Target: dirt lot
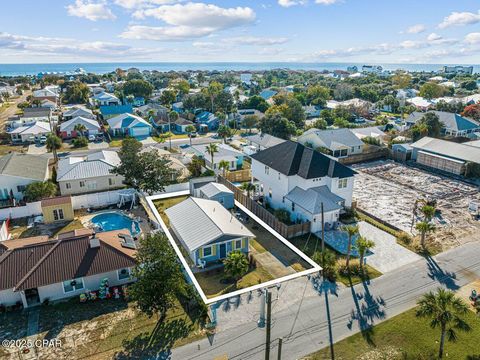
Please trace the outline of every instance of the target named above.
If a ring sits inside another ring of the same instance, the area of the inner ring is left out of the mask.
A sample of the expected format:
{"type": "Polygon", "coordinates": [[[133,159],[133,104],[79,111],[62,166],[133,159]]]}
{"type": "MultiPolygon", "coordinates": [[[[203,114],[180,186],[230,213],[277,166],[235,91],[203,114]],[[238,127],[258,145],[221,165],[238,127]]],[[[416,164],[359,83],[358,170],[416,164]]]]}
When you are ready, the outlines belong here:
{"type": "Polygon", "coordinates": [[[359,173],[355,180],[354,195],[359,207],[374,215],[407,232],[412,233],[413,210],[416,199],[429,198],[437,200],[437,208],[440,214],[434,219],[437,230],[432,236],[445,250],[463,243],[474,240],[480,230],[480,221],[473,220],[468,210],[469,201],[480,201],[480,195],[477,187],[460,181],[389,161],[379,161],[353,166],[359,173]]]}

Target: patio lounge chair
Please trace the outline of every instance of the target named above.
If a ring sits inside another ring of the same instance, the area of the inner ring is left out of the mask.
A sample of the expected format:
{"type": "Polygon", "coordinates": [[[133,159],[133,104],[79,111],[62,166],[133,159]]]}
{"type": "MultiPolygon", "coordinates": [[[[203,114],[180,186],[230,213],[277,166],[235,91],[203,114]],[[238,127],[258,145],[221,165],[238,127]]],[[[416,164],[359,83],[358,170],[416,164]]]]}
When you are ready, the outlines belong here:
{"type": "Polygon", "coordinates": [[[197,267],[202,268],[200,269],[204,269],[206,265],[206,261],[204,260],[198,259],[197,262],[197,267]]]}

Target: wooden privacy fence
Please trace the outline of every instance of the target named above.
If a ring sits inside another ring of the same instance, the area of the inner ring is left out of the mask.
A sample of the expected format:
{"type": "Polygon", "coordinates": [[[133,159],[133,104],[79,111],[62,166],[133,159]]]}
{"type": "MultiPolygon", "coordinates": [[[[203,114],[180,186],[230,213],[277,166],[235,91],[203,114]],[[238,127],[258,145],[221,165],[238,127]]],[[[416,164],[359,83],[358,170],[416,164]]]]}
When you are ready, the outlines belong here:
{"type": "Polygon", "coordinates": [[[370,161],[375,160],[389,158],[389,148],[385,148],[375,147],[371,146],[368,151],[360,154],[349,155],[348,157],[338,159],[340,163],[347,165],[370,161]]]}
{"type": "Polygon", "coordinates": [[[281,222],[271,213],[255,201],[243,193],[243,191],[238,188],[229,181],[221,176],[218,176],[218,182],[223,184],[232,191],[234,192],[235,199],[277,232],[283,237],[288,239],[305,234],[310,232],[311,224],[310,222],[292,225],[287,225],[281,222]]]}
{"type": "Polygon", "coordinates": [[[249,169],[241,169],[243,170],[230,171],[226,173],[226,179],[231,182],[246,182],[251,180],[251,170],[249,169]]]}

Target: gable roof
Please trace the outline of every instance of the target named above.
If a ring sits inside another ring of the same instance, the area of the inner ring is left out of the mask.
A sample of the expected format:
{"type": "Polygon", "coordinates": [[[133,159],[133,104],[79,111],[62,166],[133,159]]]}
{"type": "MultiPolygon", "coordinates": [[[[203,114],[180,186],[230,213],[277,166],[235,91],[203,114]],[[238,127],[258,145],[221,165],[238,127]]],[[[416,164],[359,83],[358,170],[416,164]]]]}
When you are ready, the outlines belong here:
{"type": "Polygon", "coordinates": [[[26,135],[29,134],[34,135],[47,133],[51,132],[51,128],[49,123],[47,122],[42,121],[38,121],[33,124],[28,126],[21,126],[7,133],[12,134],[22,134],[26,135]]]}
{"type": "Polygon", "coordinates": [[[51,109],[46,107],[36,107],[32,108],[24,108],[23,111],[23,115],[20,116],[24,118],[44,117],[48,117],[51,113],[51,109]]]}
{"type": "Polygon", "coordinates": [[[67,121],[60,124],[60,131],[69,131],[74,130],[75,126],[78,124],[84,125],[85,126],[87,130],[99,130],[100,128],[98,121],[80,116],[77,116],[67,121]]]}
{"type": "Polygon", "coordinates": [[[130,128],[140,126],[145,126],[152,127],[152,125],[142,118],[136,115],[129,113],[124,113],[107,120],[107,122],[112,129],[119,129],[130,128]]]}
{"type": "Polygon", "coordinates": [[[324,211],[328,212],[341,209],[342,207],[339,203],[345,200],[337,195],[331,192],[327,185],[316,187],[305,190],[299,187],[295,187],[284,197],[293,202],[312,214],[317,214],[321,213],[321,207],[323,202],[324,211]]]}
{"type": "Polygon", "coordinates": [[[330,149],[340,146],[353,147],[362,146],[365,144],[349,129],[343,128],[337,129],[325,130],[321,130],[314,128],[307,131],[299,137],[299,141],[303,143],[302,139],[304,139],[309,135],[314,134],[324,145],[324,146],[330,149]]]}
{"type": "Polygon", "coordinates": [[[13,152],[4,156],[0,157],[0,175],[4,175],[15,176],[40,181],[44,181],[48,176],[48,165],[49,161],[48,157],[42,156],[38,156],[27,154],[22,154],[13,152]]]}
{"type": "Polygon", "coordinates": [[[261,133],[263,134],[258,134],[246,137],[246,139],[252,143],[257,144],[260,146],[267,148],[280,144],[286,141],[286,140],[265,133],[265,134],[261,133]]]}
{"type": "Polygon", "coordinates": [[[105,176],[110,176],[112,169],[120,164],[120,159],[116,151],[103,150],[98,152],[84,156],[72,156],[60,160],[58,166],[57,181],[63,181],[74,180],[105,176]]]}
{"type": "Polygon", "coordinates": [[[199,189],[205,196],[209,197],[209,198],[218,194],[223,193],[233,194],[233,192],[224,185],[219,183],[214,182],[210,182],[199,189]]]}
{"type": "Polygon", "coordinates": [[[261,97],[265,100],[267,100],[276,95],[277,93],[277,91],[269,89],[265,89],[258,95],[261,97]]]}
{"type": "Polygon", "coordinates": [[[242,237],[254,237],[254,235],[226,209],[218,201],[190,197],[182,202],[165,210],[171,225],[176,231],[187,248],[190,253],[205,245],[215,242],[242,237]]]}
{"type": "Polygon", "coordinates": [[[0,255],[0,290],[12,288],[16,291],[58,283],[76,278],[94,275],[129,267],[135,266],[134,251],[121,247],[121,240],[118,236],[123,230],[95,234],[100,241],[100,247],[91,248],[90,243],[91,235],[82,233],[78,234],[74,232],[68,236],[60,237],[46,241],[41,239],[37,242],[26,239],[24,245],[17,241],[16,247],[11,247],[0,255]]]}
{"type": "Polygon", "coordinates": [[[102,115],[112,115],[126,113],[130,113],[134,110],[131,104],[125,104],[123,105],[101,105],[100,107],[100,111],[102,115]]]}
{"type": "Polygon", "coordinates": [[[429,111],[425,113],[419,112],[414,112],[407,118],[406,123],[416,123],[428,113],[433,113],[437,115],[440,121],[440,122],[444,124],[444,128],[453,130],[458,131],[470,130],[480,128],[480,124],[473,120],[464,117],[458,114],[440,111],[429,111]]]}
{"type": "Polygon", "coordinates": [[[328,156],[305,146],[299,143],[288,140],[280,144],[252,155],[251,158],[271,168],[276,170],[285,175],[290,176],[297,175],[306,179],[318,178],[326,176],[334,178],[343,178],[355,176],[356,172],[350,168],[342,164],[328,156]]]}
{"type": "Polygon", "coordinates": [[[63,113],[63,116],[66,117],[89,116],[93,116],[93,112],[89,109],[79,106],[75,106],[67,110],[63,113]]]}

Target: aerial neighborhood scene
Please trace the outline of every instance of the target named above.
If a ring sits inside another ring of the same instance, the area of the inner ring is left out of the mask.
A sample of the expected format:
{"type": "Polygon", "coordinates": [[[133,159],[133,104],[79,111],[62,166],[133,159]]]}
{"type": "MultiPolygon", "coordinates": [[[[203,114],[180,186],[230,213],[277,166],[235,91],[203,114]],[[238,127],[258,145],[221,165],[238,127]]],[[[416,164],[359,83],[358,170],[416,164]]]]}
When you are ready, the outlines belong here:
{"type": "Polygon", "coordinates": [[[0,360],[67,359],[324,360],[420,360],[435,359],[480,360],[480,4],[473,0],[442,1],[318,0],[63,0],[48,2],[2,1],[0,28],[0,360]]]}

